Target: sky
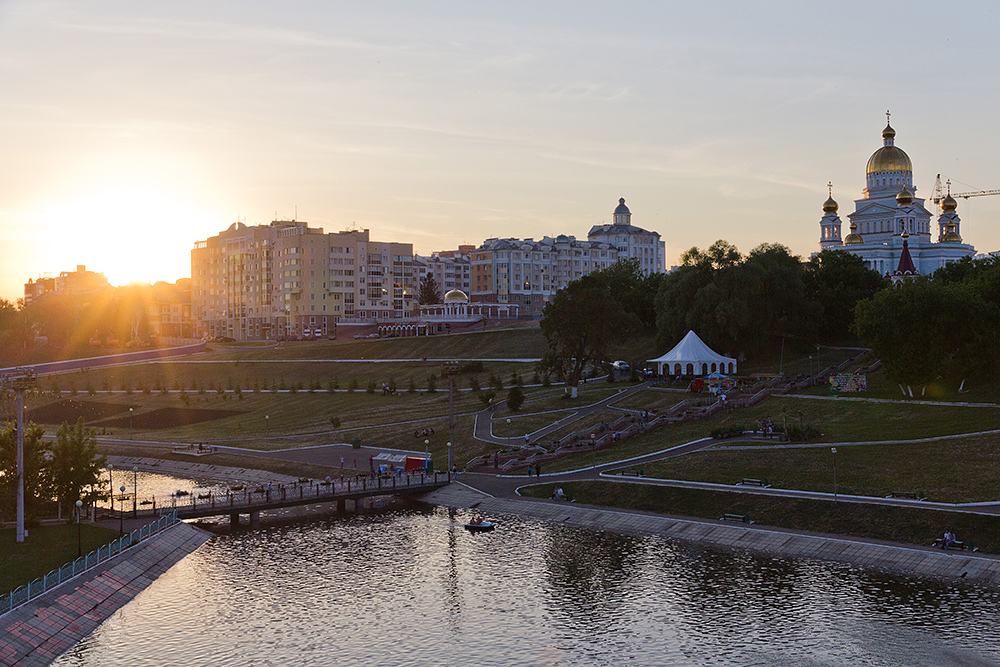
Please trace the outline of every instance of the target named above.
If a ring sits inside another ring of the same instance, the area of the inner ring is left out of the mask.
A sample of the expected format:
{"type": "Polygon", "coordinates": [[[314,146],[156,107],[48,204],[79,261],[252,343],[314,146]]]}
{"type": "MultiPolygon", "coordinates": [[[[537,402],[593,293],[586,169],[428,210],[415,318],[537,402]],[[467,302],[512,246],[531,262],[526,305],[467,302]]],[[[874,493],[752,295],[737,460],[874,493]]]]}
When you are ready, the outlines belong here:
{"type": "MultiPolygon", "coordinates": [[[[901,146],[913,161],[917,197],[929,197],[938,172],[959,192],[1000,188],[1000,135],[995,124],[1000,92],[1000,48],[994,36],[1000,10],[994,3],[862,2],[595,2],[197,1],[145,2],[0,0],[0,298],[20,298],[26,280],[86,266],[118,284],[189,277],[191,247],[242,219],[249,225],[294,218],[331,231],[370,228],[372,240],[410,242],[421,255],[495,237],[538,237],[563,233],[585,239],[591,225],[609,223],[620,196],[626,198],[635,225],[661,233],[670,266],[686,250],[726,239],[745,252],[762,243],[782,243],[804,258],[818,249],[819,221],[830,181],[844,221],[863,190],[867,158],[879,147],[888,109],[901,146]]],[[[958,200],[964,238],[981,252],[1000,250],[1000,196],[958,200]]]]}

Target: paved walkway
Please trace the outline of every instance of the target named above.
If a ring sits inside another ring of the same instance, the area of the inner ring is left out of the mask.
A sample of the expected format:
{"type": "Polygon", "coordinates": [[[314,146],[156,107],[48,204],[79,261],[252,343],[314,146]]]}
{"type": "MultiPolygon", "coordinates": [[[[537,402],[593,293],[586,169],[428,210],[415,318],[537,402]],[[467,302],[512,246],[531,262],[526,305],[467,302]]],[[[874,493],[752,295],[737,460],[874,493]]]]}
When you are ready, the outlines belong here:
{"type": "Polygon", "coordinates": [[[636,393],[648,387],[650,383],[643,383],[626,388],[600,401],[581,407],[573,413],[555,422],[522,437],[497,437],[492,434],[493,415],[499,404],[492,409],[487,408],[477,413],[474,430],[474,437],[478,440],[508,447],[517,448],[540,440],[549,434],[554,432],[599,410],[607,409],[610,405],[636,393]]]}

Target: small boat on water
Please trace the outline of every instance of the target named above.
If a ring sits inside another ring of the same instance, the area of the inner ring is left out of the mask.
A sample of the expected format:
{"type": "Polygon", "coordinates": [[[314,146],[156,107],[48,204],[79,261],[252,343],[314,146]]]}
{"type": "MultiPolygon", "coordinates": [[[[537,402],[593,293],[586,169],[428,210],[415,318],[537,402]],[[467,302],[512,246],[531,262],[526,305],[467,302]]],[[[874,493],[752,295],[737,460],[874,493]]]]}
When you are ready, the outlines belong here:
{"type": "Polygon", "coordinates": [[[480,521],[478,522],[471,522],[464,525],[465,529],[471,532],[489,532],[495,530],[495,524],[488,521],[480,521]]]}

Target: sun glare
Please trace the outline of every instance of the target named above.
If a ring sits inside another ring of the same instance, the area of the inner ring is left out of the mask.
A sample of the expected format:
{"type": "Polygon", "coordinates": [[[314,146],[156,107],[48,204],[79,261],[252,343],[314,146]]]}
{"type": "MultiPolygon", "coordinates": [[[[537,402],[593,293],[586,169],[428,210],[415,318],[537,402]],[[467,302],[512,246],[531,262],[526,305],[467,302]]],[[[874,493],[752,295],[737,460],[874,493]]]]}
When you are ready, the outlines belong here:
{"type": "Polygon", "coordinates": [[[45,230],[50,240],[44,260],[44,271],[54,274],[75,269],[77,265],[86,265],[89,270],[103,272],[112,285],[123,285],[133,281],[154,282],[161,279],[170,282],[190,275],[190,249],[204,229],[219,226],[207,209],[174,193],[151,186],[130,184],[111,188],[63,201],[42,213],[38,222],[45,230]]]}

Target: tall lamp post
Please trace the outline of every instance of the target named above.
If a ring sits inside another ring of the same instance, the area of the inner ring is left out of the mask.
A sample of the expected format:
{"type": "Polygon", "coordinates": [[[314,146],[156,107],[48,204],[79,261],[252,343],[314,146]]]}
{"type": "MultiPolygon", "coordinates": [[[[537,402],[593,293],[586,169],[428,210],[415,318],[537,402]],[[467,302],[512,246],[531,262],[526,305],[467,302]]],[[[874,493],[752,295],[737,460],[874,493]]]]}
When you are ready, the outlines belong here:
{"type": "Polygon", "coordinates": [[[448,454],[448,480],[451,481],[451,477],[453,465],[453,444],[455,437],[454,405],[455,383],[455,376],[459,371],[459,363],[456,361],[448,361],[443,364],[442,371],[449,379],[449,431],[448,454]]]}
{"type": "Polygon", "coordinates": [[[270,416],[266,414],[264,418],[265,420],[265,438],[269,437],[268,436],[269,417],[270,416]]]}
{"type": "Polygon", "coordinates": [[[133,414],[134,410],[131,406],[129,409],[129,419],[130,427],[129,436],[129,440],[132,441],[133,437],[133,414]]]}
{"type": "Polygon", "coordinates": [[[109,477],[110,499],[110,510],[113,516],[114,510],[114,489],[112,471],[114,467],[110,462],[107,466],[109,477]]]}
{"type": "Polygon", "coordinates": [[[16,451],[15,455],[16,475],[16,542],[23,543],[25,539],[24,521],[25,517],[24,506],[24,437],[23,402],[23,393],[35,386],[37,376],[33,370],[26,368],[18,368],[0,377],[0,387],[12,390],[16,396],[16,451]]]}
{"type": "Polygon", "coordinates": [[[832,447],[831,450],[833,457],[833,470],[834,492],[834,499],[837,503],[837,485],[836,462],[836,454],[837,450],[836,447],[832,447]]]}
{"type": "Polygon", "coordinates": [[[134,483],[133,504],[133,518],[137,518],[137,474],[138,468],[135,466],[133,466],[133,479],[134,483]]]}
{"type": "Polygon", "coordinates": [[[120,488],[121,495],[120,497],[122,508],[119,512],[120,524],[120,535],[124,534],[123,533],[123,521],[124,511],[125,493],[126,489],[125,485],[121,485],[120,488]]]}
{"type": "Polygon", "coordinates": [[[77,513],[78,535],[78,558],[82,556],[82,545],[81,520],[83,501],[78,499],[75,503],[77,513]]]}
{"type": "Polygon", "coordinates": [[[592,445],[592,466],[594,469],[596,475],[596,434],[592,433],[590,436],[592,445]]]}

